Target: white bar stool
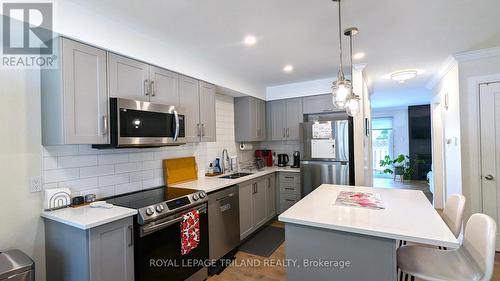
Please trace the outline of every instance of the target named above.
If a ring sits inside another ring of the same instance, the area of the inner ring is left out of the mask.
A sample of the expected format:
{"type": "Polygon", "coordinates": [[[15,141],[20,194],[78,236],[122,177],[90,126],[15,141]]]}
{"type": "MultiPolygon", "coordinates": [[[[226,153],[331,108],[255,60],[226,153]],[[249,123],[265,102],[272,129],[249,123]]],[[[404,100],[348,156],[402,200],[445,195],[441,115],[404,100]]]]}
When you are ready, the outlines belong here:
{"type": "Polygon", "coordinates": [[[493,273],[494,263],[496,232],[497,227],[494,220],[485,214],[475,214],[470,217],[465,229],[463,244],[458,250],[443,250],[413,245],[404,246],[398,249],[397,254],[398,267],[405,273],[418,278],[430,281],[487,281],[491,279],[493,273]]]}

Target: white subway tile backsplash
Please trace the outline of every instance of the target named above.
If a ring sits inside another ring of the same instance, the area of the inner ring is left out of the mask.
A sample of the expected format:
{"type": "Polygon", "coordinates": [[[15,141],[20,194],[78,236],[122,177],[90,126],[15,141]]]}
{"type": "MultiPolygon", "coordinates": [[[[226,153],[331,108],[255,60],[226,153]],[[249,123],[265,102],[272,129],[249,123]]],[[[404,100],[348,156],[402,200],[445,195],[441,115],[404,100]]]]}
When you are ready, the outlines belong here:
{"type": "Polygon", "coordinates": [[[136,162],[149,160],[153,160],[153,157],[154,153],[152,152],[143,152],[141,153],[133,153],[129,154],[129,161],[132,162],[136,162]]]}
{"type": "Polygon", "coordinates": [[[59,157],[58,160],[58,167],[61,168],[71,168],[78,167],[93,166],[97,165],[97,155],[84,155],[82,156],[69,156],[59,157]]]}
{"type": "Polygon", "coordinates": [[[98,187],[98,180],[99,179],[96,177],[91,178],[79,179],[75,180],[59,182],[58,187],[70,188],[73,191],[79,191],[88,189],[92,189],[98,187]]]}
{"type": "Polygon", "coordinates": [[[43,170],[46,170],[57,169],[58,165],[58,159],[59,158],[50,156],[48,157],[44,157],[43,160],[43,170]]]}
{"type": "Polygon", "coordinates": [[[79,145],[51,146],[43,148],[43,173],[44,188],[67,187],[71,189],[73,193],[82,195],[94,193],[100,198],[164,185],[162,160],[172,158],[191,156],[195,156],[198,162],[200,177],[204,172],[208,163],[219,156],[223,148],[227,148],[231,155],[238,154],[242,160],[242,155],[250,155],[247,157],[253,158],[253,152],[240,152],[234,139],[234,109],[232,97],[217,95],[216,111],[217,125],[217,142],[209,143],[188,144],[181,146],[138,149],[140,148],[120,149],[94,149],[89,145],[79,145]]]}
{"type": "Polygon", "coordinates": [[[115,167],[115,173],[122,173],[133,172],[142,170],[142,162],[133,162],[135,163],[130,163],[116,164],[115,167]]]}
{"type": "Polygon", "coordinates": [[[98,180],[100,188],[102,186],[106,186],[119,184],[128,183],[129,181],[129,174],[125,173],[126,174],[121,174],[106,176],[100,176],[98,180]]]}
{"type": "Polygon", "coordinates": [[[100,176],[111,175],[115,173],[115,169],[114,165],[98,165],[100,166],[86,167],[80,168],[80,177],[82,178],[95,177],[100,176]]]}
{"type": "Polygon", "coordinates": [[[121,153],[123,154],[108,154],[98,155],[98,163],[99,165],[114,164],[121,163],[125,163],[129,162],[129,155],[125,153],[121,153]]]}
{"type": "Polygon", "coordinates": [[[65,181],[69,180],[78,179],[79,175],[79,170],[78,168],[75,168],[71,169],[62,169],[48,170],[43,172],[43,182],[46,183],[65,181]]]}

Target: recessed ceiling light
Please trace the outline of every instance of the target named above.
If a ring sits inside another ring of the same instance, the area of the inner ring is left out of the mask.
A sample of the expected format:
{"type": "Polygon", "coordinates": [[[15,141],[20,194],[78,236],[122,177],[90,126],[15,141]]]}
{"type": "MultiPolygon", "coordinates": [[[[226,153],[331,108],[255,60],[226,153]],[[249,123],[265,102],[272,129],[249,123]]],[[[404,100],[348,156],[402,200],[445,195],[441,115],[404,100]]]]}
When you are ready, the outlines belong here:
{"type": "Polygon", "coordinates": [[[283,71],[288,72],[292,72],[294,68],[293,67],[292,65],[286,65],[283,67],[283,71]]]}
{"type": "Polygon", "coordinates": [[[404,84],[404,81],[415,78],[418,74],[418,70],[411,69],[409,70],[403,70],[394,72],[390,74],[390,78],[391,80],[398,81],[400,84],[402,80],[404,84]]]}
{"type": "Polygon", "coordinates": [[[257,42],[257,38],[255,36],[251,35],[247,35],[244,39],[244,44],[248,46],[254,46],[257,42]]]}
{"type": "Polygon", "coordinates": [[[353,58],[357,60],[361,59],[365,57],[365,53],[361,52],[354,54],[353,58]]]}

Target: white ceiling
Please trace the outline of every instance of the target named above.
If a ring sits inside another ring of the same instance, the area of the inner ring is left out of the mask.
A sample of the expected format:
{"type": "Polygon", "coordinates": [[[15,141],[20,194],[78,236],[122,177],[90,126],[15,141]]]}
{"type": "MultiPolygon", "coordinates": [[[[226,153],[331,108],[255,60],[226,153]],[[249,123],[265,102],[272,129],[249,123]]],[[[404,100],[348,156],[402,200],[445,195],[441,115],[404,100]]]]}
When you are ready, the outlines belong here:
{"type": "MultiPolygon", "coordinates": [[[[336,3],[329,0],[228,0],[207,1],[197,0],[70,0],[80,5],[113,20],[119,21],[158,38],[173,46],[192,53],[215,65],[226,69],[259,87],[263,87],[335,76],[338,63],[336,3]],[[247,33],[256,35],[259,41],[255,47],[249,49],[240,43],[247,33]],[[294,64],[295,71],[288,75],[281,70],[284,64],[294,64]]],[[[355,41],[355,51],[364,51],[367,57],[357,63],[367,63],[366,71],[373,92],[395,93],[417,88],[423,88],[451,54],[475,49],[500,46],[500,0],[422,0],[418,1],[398,0],[344,0],[344,27],[357,26],[361,30],[355,41]],[[402,85],[383,78],[390,72],[406,68],[416,68],[425,71],[417,78],[402,85]]]]}

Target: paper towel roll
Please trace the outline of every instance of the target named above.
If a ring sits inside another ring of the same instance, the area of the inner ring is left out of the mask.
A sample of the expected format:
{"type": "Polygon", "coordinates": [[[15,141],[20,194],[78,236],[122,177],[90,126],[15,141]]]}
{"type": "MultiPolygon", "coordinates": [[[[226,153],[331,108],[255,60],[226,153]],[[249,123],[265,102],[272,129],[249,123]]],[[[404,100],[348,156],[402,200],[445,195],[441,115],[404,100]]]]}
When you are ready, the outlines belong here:
{"type": "Polygon", "coordinates": [[[253,150],[253,145],[248,143],[247,144],[243,143],[240,143],[240,150],[245,151],[249,150],[253,150]]]}

